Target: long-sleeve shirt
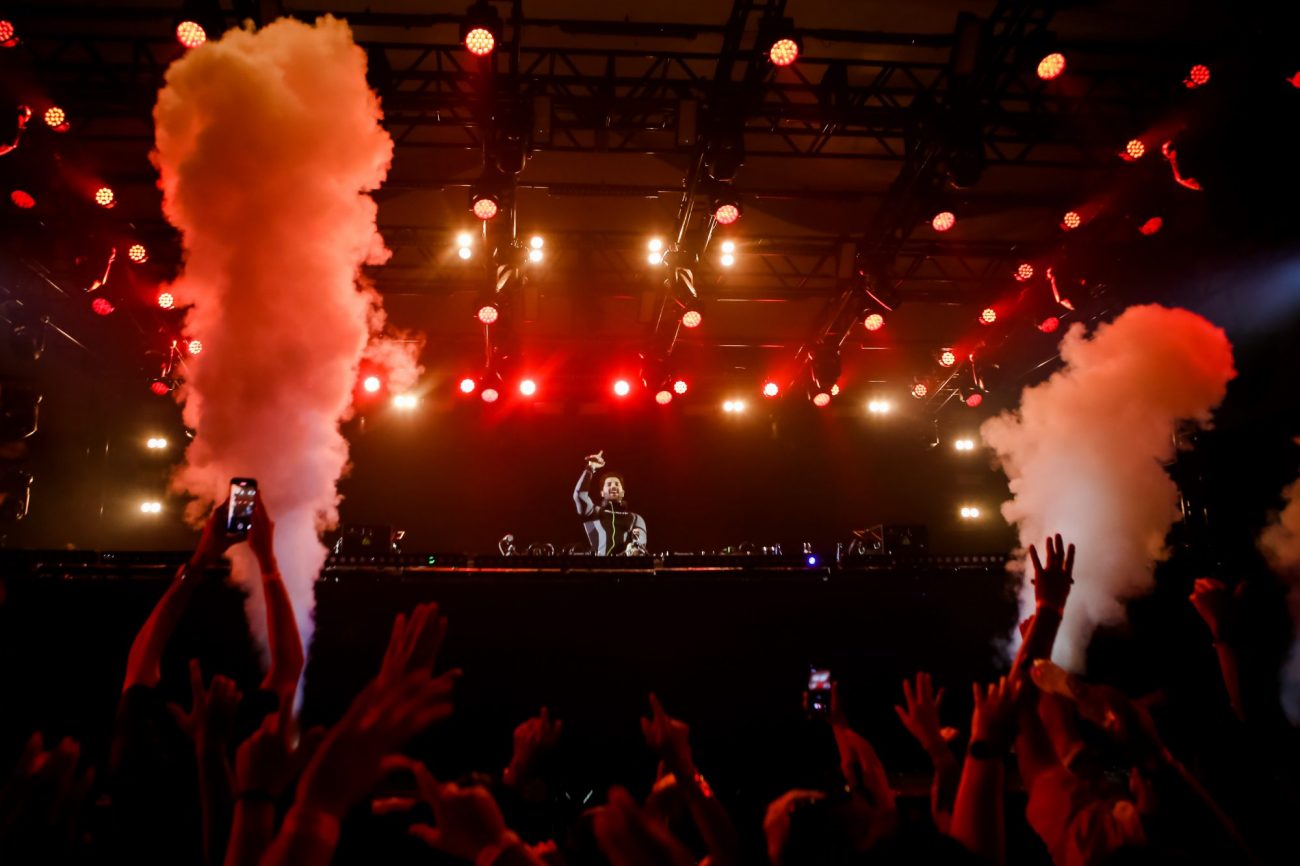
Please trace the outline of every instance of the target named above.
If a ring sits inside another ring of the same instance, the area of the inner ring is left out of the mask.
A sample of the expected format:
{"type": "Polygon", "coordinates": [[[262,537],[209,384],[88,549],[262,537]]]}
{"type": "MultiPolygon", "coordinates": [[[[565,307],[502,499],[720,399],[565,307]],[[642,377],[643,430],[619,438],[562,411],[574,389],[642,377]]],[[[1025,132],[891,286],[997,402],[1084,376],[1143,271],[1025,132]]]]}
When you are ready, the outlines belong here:
{"type": "Polygon", "coordinates": [[[622,553],[633,540],[633,530],[640,531],[636,540],[644,547],[648,540],[645,521],[641,516],[629,510],[623,502],[605,500],[599,505],[593,502],[588,488],[594,476],[593,470],[588,466],[581,474],[574,492],[574,500],[579,516],[584,519],[583,525],[594,555],[613,555],[622,553]]]}

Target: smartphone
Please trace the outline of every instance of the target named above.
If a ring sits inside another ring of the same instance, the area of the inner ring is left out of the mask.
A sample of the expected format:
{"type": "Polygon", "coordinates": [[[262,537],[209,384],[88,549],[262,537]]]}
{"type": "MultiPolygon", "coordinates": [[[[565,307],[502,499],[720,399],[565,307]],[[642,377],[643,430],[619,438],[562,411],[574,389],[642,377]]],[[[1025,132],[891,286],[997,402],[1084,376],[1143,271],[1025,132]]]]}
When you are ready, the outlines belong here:
{"type": "Polygon", "coordinates": [[[253,511],[257,495],[257,481],[252,478],[231,478],[229,501],[226,522],[226,530],[229,535],[245,535],[251,528],[253,511]]]}
{"type": "Polygon", "coordinates": [[[824,716],[829,715],[831,707],[831,670],[811,667],[807,688],[807,707],[810,714],[816,716],[824,716]]]}

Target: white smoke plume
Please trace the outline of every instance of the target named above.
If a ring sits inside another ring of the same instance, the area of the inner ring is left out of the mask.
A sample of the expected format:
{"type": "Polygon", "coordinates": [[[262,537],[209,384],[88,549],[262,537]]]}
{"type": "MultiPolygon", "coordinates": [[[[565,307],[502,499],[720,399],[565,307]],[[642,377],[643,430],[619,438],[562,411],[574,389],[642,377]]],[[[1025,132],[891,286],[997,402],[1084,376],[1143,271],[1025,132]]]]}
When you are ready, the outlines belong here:
{"type": "Polygon", "coordinates": [[[1292,724],[1300,724],[1300,479],[1284,489],[1285,507],[1272,519],[1259,538],[1259,546],[1272,567],[1285,583],[1288,589],[1287,598],[1295,639],[1281,674],[1281,694],[1283,707],[1292,724]]]}
{"type": "MultiPolygon", "coordinates": [[[[997,453],[1014,498],[1002,505],[1003,516],[1018,528],[1021,545],[1042,544],[1048,533],[1058,533],[1077,545],[1074,586],[1052,657],[1074,672],[1083,670],[1088,642],[1097,625],[1123,622],[1126,601],[1152,589],[1154,564],[1167,556],[1165,538],[1178,513],[1177,489],[1163,467],[1175,454],[1175,430],[1181,421],[1206,427],[1235,373],[1231,346],[1223,331],[1190,311],[1152,305],[1131,307],[1090,335],[1076,322],[1060,343],[1064,367],[1044,382],[1023,391],[1020,408],[989,420],[980,428],[984,441],[997,453]]],[[[1021,590],[1021,611],[1027,615],[1034,605],[1028,569],[1021,590]]]]}
{"type": "MultiPolygon", "coordinates": [[[[185,424],[197,431],[172,485],[195,497],[189,516],[196,521],[226,496],[231,476],[254,476],[276,528],[275,551],[306,642],[310,639],[314,581],[327,554],[318,533],[337,521],[337,482],[348,465],[348,447],[338,423],[348,414],[360,359],[385,323],[377,294],[358,281],[360,265],[385,261],[388,253],[376,229],[376,204],[367,193],[383,183],[392,157],[392,140],[380,125],[382,109],[366,82],[366,59],[344,22],[326,16],[313,25],[282,18],[259,31],[235,30],[190,52],[170,66],[155,108],[156,152],[166,217],[183,235],[184,265],[171,290],[187,311],[187,333],[202,340],[203,354],[189,362],[183,391],[185,424]]],[[[231,551],[235,579],[250,590],[249,620],[255,634],[265,638],[257,565],[243,545],[231,551]]],[[[411,353],[384,351],[397,379],[411,381],[415,374],[411,353]]]]}

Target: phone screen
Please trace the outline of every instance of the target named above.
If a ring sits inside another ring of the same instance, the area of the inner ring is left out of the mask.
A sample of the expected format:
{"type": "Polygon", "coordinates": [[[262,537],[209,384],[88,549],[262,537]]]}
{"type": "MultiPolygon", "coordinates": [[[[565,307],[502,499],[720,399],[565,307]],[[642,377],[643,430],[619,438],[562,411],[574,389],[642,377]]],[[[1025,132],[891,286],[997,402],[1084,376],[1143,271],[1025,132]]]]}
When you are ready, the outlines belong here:
{"type": "Polygon", "coordinates": [[[257,493],[257,483],[255,479],[247,478],[232,478],[231,483],[227,520],[227,532],[233,534],[243,534],[248,532],[251,527],[253,510],[257,493]]]}
{"type": "Polygon", "coordinates": [[[831,670],[825,669],[811,668],[807,687],[808,693],[808,711],[815,714],[826,714],[830,713],[831,687],[831,670]]]}

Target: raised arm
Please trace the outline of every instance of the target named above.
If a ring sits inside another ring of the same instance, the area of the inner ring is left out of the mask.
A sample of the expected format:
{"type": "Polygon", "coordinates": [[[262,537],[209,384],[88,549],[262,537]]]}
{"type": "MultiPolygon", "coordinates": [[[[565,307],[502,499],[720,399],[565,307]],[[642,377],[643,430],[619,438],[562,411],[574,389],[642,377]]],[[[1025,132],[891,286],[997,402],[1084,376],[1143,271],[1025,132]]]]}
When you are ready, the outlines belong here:
{"type": "Polygon", "coordinates": [[[596,512],[596,508],[588,492],[588,488],[594,476],[595,471],[605,465],[603,450],[587,457],[586,464],[574,490],[574,499],[578,514],[583,517],[588,517],[596,512]]]}
{"type": "Polygon", "coordinates": [[[1014,680],[1004,677],[985,689],[977,684],[973,687],[975,707],[972,720],[971,741],[962,771],[952,817],[950,834],[974,853],[993,864],[1005,863],[1005,758],[1014,736],[1017,687],[1014,680]]]}
{"type": "Polygon", "coordinates": [[[1035,574],[1034,582],[1036,605],[1035,612],[1012,669],[1011,678],[1022,683],[1027,679],[1030,666],[1034,660],[1050,657],[1053,645],[1062,620],[1064,608],[1073,581],[1072,572],[1075,556],[1075,545],[1066,546],[1058,533],[1054,539],[1050,537],[1046,540],[1047,562],[1043,564],[1035,547],[1031,545],[1029,551],[1035,574]]]}
{"type": "Polygon", "coordinates": [[[271,661],[261,688],[276,693],[281,702],[292,701],[304,666],[304,653],[291,601],[279,572],[273,546],[274,526],[259,495],[255,502],[249,539],[249,544],[259,563],[266,611],[271,661]]]}
{"type": "MultiPolygon", "coordinates": [[[[906,708],[895,705],[895,710],[903,724],[930,757],[934,770],[931,792],[931,813],[936,826],[941,832],[947,832],[952,816],[953,803],[956,796],[961,767],[951,749],[939,720],[939,711],[944,689],[934,690],[930,673],[917,672],[915,686],[908,680],[902,681],[906,708]]],[[[955,729],[947,729],[949,734],[956,735],[955,729]]]]}

